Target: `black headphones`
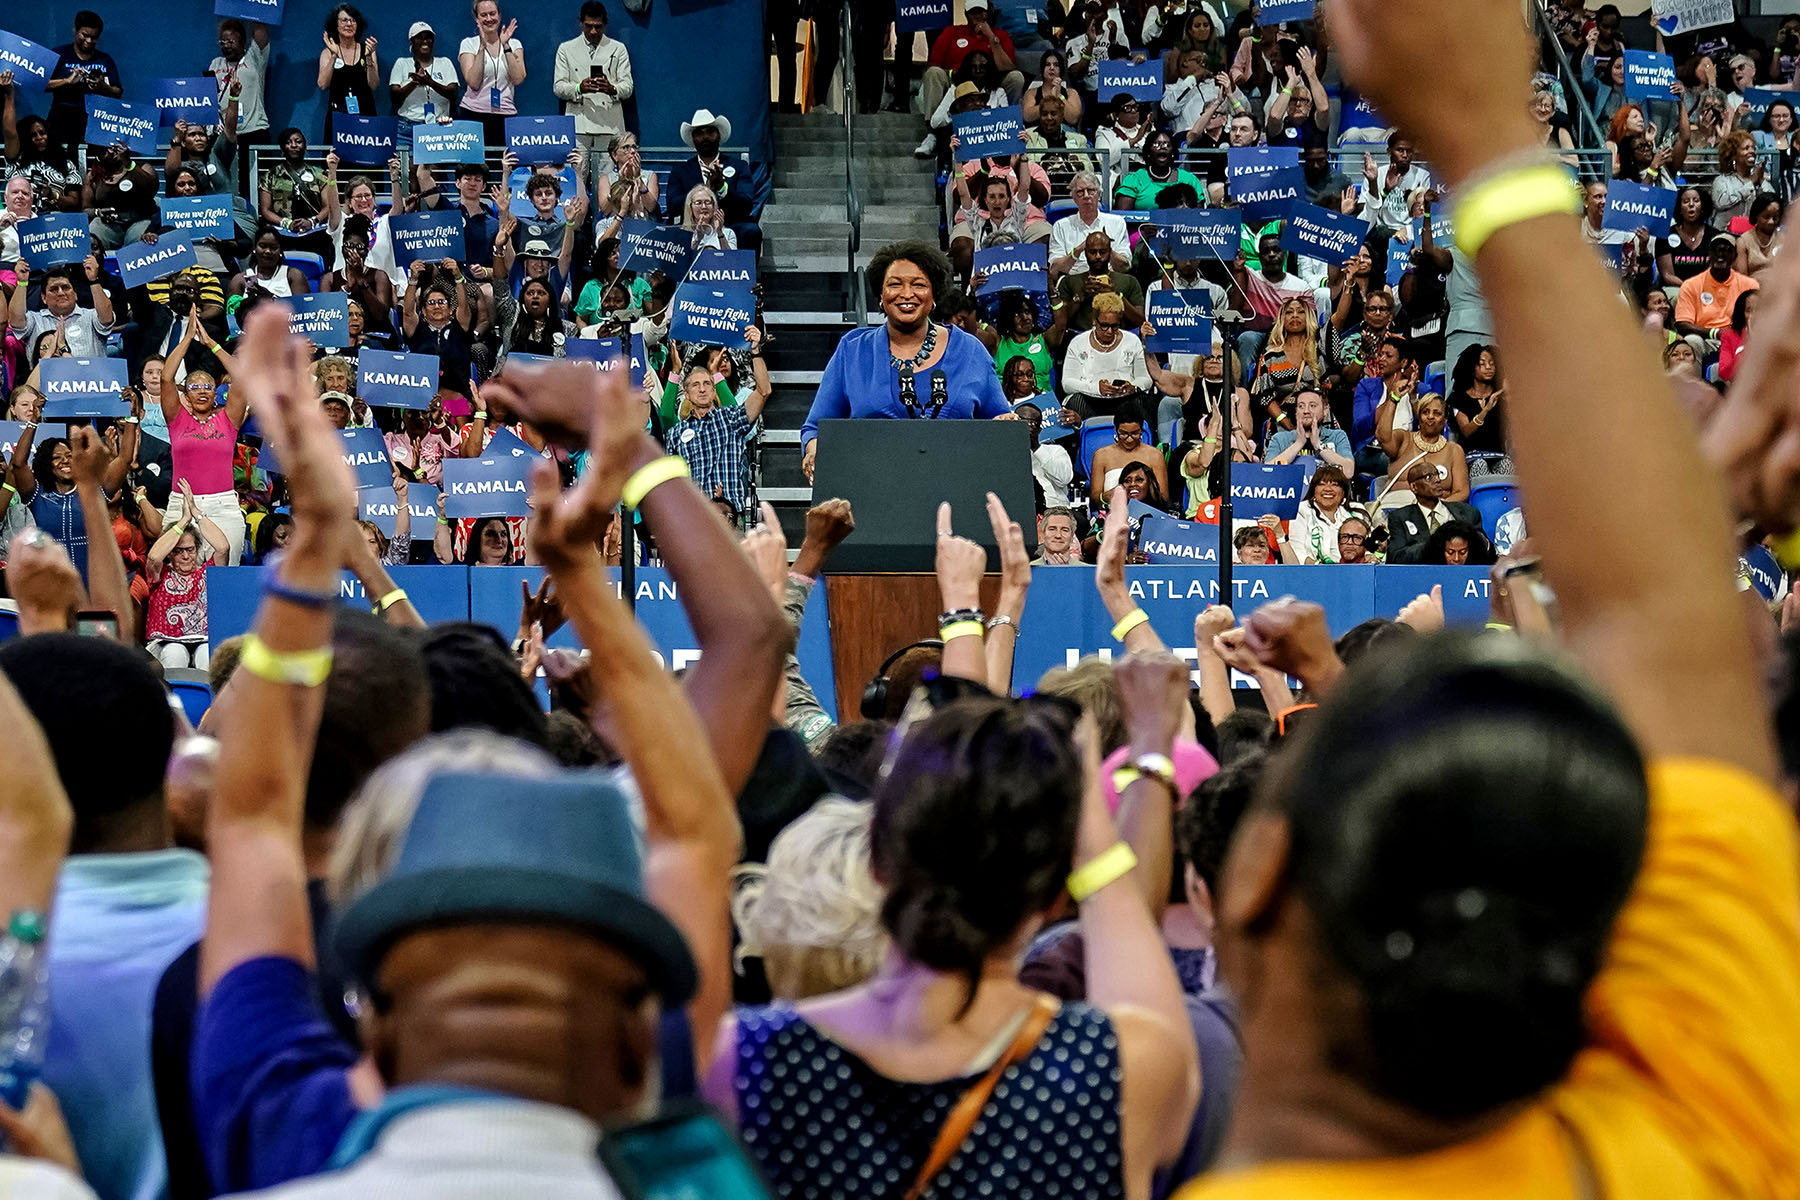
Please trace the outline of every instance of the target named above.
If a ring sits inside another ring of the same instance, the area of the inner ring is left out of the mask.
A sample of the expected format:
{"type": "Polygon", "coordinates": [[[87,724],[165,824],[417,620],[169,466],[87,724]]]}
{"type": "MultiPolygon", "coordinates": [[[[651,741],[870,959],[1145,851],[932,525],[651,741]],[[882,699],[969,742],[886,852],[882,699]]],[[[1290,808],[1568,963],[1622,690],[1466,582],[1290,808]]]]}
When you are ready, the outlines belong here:
{"type": "Polygon", "coordinates": [[[941,650],[944,643],[939,639],[925,639],[904,646],[890,654],[881,664],[875,676],[864,689],[860,705],[860,714],[865,720],[878,721],[885,720],[890,682],[888,672],[895,662],[915,648],[935,648],[941,650]]]}

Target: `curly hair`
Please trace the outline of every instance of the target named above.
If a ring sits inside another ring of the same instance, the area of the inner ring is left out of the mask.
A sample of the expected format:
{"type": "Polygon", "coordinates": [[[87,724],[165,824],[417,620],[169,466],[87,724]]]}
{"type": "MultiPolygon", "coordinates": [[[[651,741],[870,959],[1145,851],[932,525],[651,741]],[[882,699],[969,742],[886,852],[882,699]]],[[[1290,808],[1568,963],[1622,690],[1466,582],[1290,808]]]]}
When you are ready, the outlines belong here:
{"type": "Polygon", "coordinates": [[[907,262],[919,269],[926,277],[932,289],[933,302],[947,293],[952,271],[948,257],[934,245],[920,240],[907,240],[884,245],[872,258],[867,271],[867,277],[878,301],[889,270],[898,262],[907,262]]]}

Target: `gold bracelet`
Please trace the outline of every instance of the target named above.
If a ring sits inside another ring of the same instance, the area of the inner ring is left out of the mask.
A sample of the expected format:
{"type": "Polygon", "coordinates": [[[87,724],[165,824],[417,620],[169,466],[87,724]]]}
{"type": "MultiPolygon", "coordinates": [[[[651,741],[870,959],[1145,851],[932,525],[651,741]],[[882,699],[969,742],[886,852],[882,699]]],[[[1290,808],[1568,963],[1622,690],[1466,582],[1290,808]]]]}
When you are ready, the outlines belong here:
{"type": "Polygon", "coordinates": [[[682,458],[671,455],[654,460],[640,468],[629,477],[621,490],[621,502],[627,510],[635,510],[655,488],[673,479],[691,477],[690,469],[682,458]]]}
{"type": "Polygon", "coordinates": [[[1070,873],[1065,885],[1070,895],[1078,904],[1084,902],[1102,889],[1130,873],[1138,864],[1136,855],[1127,843],[1120,841],[1070,873]]]}
{"type": "Polygon", "coordinates": [[[246,635],[240,651],[240,665],[253,675],[271,683],[309,687],[321,686],[330,673],[334,651],[328,646],[304,651],[278,652],[268,647],[256,633],[246,635]]]}
{"type": "Polygon", "coordinates": [[[1114,640],[1123,643],[1129,633],[1138,627],[1149,622],[1148,614],[1140,607],[1133,610],[1118,621],[1112,629],[1111,633],[1114,640]]]}
{"type": "Polygon", "coordinates": [[[955,622],[942,626],[940,630],[940,639],[946,643],[957,638],[968,636],[982,637],[985,631],[982,622],[975,620],[964,620],[955,622]]]}
{"type": "Polygon", "coordinates": [[[381,597],[373,606],[372,611],[377,615],[385,613],[389,608],[398,603],[409,598],[405,590],[400,588],[396,588],[381,597]]]}

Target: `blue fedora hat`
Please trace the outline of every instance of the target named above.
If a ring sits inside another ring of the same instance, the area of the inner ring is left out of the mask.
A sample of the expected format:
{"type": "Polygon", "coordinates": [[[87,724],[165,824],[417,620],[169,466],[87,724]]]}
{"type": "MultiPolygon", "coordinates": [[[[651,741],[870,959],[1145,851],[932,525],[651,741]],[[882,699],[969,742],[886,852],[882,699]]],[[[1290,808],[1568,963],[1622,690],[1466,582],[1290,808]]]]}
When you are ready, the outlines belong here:
{"type": "Polygon", "coordinates": [[[667,1008],[683,1006],[696,989],[696,968],[680,932],[646,898],[641,864],[625,795],[599,772],[567,772],[552,778],[530,779],[474,773],[443,773],[428,781],[391,874],[343,910],[334,927],[333,949],[349,979],[372,986],[387,948],[401,936],[428,927],[482,921],[564,924],[618,945],[647,969],[667,1008]]]}

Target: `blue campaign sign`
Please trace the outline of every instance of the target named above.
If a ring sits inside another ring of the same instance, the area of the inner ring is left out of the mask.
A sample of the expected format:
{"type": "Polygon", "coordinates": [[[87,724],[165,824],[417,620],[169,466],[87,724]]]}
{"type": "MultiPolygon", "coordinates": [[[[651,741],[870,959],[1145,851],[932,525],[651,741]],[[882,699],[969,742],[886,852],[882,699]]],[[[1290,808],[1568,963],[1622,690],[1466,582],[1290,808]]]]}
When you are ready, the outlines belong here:
{"type": "Polygon", "coordinates": [[[278,27],[282,22],[283,10],[283,0],[215,0],[214,15],[224,17],[235,17],[241,20],[258,22],[278,27]]]}
{"type": "Polygon", "coordinates": [[[755,320],[755,296],[747,290],[706,288],[690,283],[678,286],[674,300],[674,313],[669,336],[678,341],[739,350],[747,345],[745,331],[755,320]]]}
{"type": "MultiPolygon", "coordinates": [[[[13,451],[24,430],[24,423],[18,421],[0,420],[0,460],[10,461],[13,451]]],[[[34,437],[34,447],[52,439],[67,439],[67,424],[39,421],[34,437]]]]}
{"type": "Polygon", "coordinates": [[[1144,62],[1135,64],[1127,60],[1107,60],[1099,63],[1097,94],[1101,102],[1109,102],[1121,94],[1142,101],[1161,101],[1164,91],[1162,62],[1159,57],[1153,57],[1144,62]]]}
{"type": "Polygon", "coordinates": [[[49,357],[40,362],[40,387],[45,399],[42,415],[58,420],[76,419],[117,418],[131,415],[129,406],[120,393],[129,383],[129,365],[123,358],[91,358],[49,357]]]}
{"type": "Polygon", "coordinates": [[[1305,194],[1304,174],[1299,164],[1299,148],[1284,147],[1232,147],[1227,151],[1227,171],[1230,194],[1247,219],[1258,224],[1283,219],[1305,194]]]}
{"type": "Polygon", "coordinates": [[[1672,225],[1677,192],[1671,189],[1638,184],[1627,180],[1616,179],[1609,182],[1606,205],[1603,216],[1602,229],[1632,233],[1644,227],[1654,238],[1668,237],[1672,225]]]}
{"type": "Polygon", "coordinates": [[[1220,525],[1185,521],[1162,515],[1145,516],[1140,526],[1138,549],[1151,564],[1178,563],[1215,563],[1219,560],[1220,525]]]}
{"type": "Polygon", "coordinates": [[[1315,16],[1316,0],[1258,0],[1258,24],[1265,26],[1288,22],[1311,20],[1315,16]]]}
{"type": "Polygon", "coordinates": [[[462,259],[464,251],[464,219],[459,209],[452,208],[447,210],[432,210],[406,214],[394,214],[389,217],[389,225],[394,247],[396,263],[402,270],[409,269],[415,261],[436,262],[446,257],[462,259]]]}
{"type": "Polygon", "coordinates": [[[47,213],[18,224],[17,231],[20,243],[19,256],[35,269],[83,262],[92,251],[87,218],[81,213],[47,213]]]}
{"type": "Polygon", "coordinates": [[[1747,572],[1753,588],[1767,601],[1773,601],[1779,593],[1783,573],[1773,553],[1759,543],[1747,548],[1742,556],[1743,565],[1747,572]]]}
{"type": "Polygon", "coordinates": [[[349,428],[339,431],[344,443],[343,459],[352,470],[358,488],[391,487],[393,472],[384,437],[380,430],[373,428],[349,428]]]}
{"type": "Polygon", "coordinates": [[[445,458],[442,463],[442,479],[447,516],[454,519],[488,517],[530,516],[528,474],[537,458],[535,454],[517,455],[504,450],[496,452],[491,443],[486,453],[478,458],[445,458]]]}
{"type": "Polygon", "coordinates": [[[1304,256],[1320,259],[1330,266],[1339,266],[1354,256],[1367,238],[1370,226],[1363,219],[1301,202],[1291,208],[1283,227],[1281,244],[1283,249],[1304,256]]]}
{"type": "Polygon", "coordinates": [[[41,88],[60,58],[54,51],[20,36],[0,30],[0,71],[11,70],[18,80],[31,79],[41,88]]]}
{"type": "Polygon", "coordinates": [[[423,164],[460,163],[479,163],[484,161],[483,127],[477,121],[454,121],[447,124],[420,124],[413,130],[413,161],[423,164]]]}
{"type": "Polygon", "coordinates": [[[1019,289],[1029,292],[1046,293],[1048,289],[1048,246],[1042,243],[1013,243],[975,251],[972,272],[983,277],[974,293],[981,296],[1007,289],[1019,289]]]}
{"type": "MultiPolygon", "coordinates": [[[[436,501],[438,489],[422,482],[408,482],[407,508],[411,522],[409,532],[415,542],[427,542],[434,535],[437,520],[436,501]]],[[[397,496],[391,487],[372,487],[357,491],[360,519],[371,521],[390,539],[394,537],[399,508],[397,496]]]]}
{"type": "Polygon", "coordinates": [[[357,165],[385,165],[397,152],[397,118],[380,116],[359,116],[337,113],[333,115],[333,150],[342,162],[357,165]]]}
{"type": "Polygon", "coordinates": [[[686,282],[716,288],[747,289],[756,285],[756,252],[749,250],[725,250],[708,247],[698,250],[686,274],[686,282]]]}
{"type": "Polygon", "coordinates": [[[1624,53],[1624,94],[1628,101],[1669,99],[1674,96],[1673,88],[1677,81],[1674,59],[1669,55],[1652,52],[1626,49],[1624,53]]]}
{"type": "MultiPolygon", "coordinates": [[[[509,199],[509,211],[521,221],[539,220],[536,208],[529,199],[528,188],[533,177],[540,172],[538,168],[523,166],[514,169],[508,177],[509,199]]],[[[561,197],[572,198],[576,191],[577,181],[573,167],[565,166],[557,173],[561,197]]]]}
{"type": "Polygon", "coordinates": [[[209,77],[160,78],[150,82],[149,94],[163,127],[173,127],[179,120],[191,124],[216,124],[219,120],[217,83],[209,77]]]}
{"type": "Polygon", "coordinates": [[[156,105],[130,102],[91,94],[86,97],[87,116],[85,138],[87,144],[106,146],[121,143],[134,155],[153,156],[157,153],[157,131],[161,120],[156,105]]]}
{"type": "Polygon", "coordinates": [[[576,147],[574,116],[515,116],[506,118],[504,127],[506,147],[520,162],[527,165],[563,163],[576,147]]]}
{"type": "Polygon", "coordinates": [[[945,28],[952,23],[951,0],[898,0],[896,7],[895,25],[899,33],[931,32],[945,28]]]}
{"type": "MultiPolygon", "coordinates": [[[[1392,618],[1408,603],[1421,594],[1428,594],[1434,585],[1441,586],[1446,622],[1450,626],[1482,626],[1490,617],[1489,593],[1490,577],[1488,567],[1415,566],[1394,564],[1377,566],[1370,573],[1375,576],[1372,616],[1392,618]]],[[[1333,567],[1326,570],[1361,571],[1360,567],[1333,567]]]]}
{"type": "Polygon", "coordinates": [[[370,406],[427,410],[438,386],[440,367],[437,355],[384,351],[364,348],[358,354],[358,395],[370,406]]]}
{"type": "Polygon", "coordinates": [[[959,163],[988,157],[1013,155],[1024,148],[1021,109],[1018,104],[953,115],[953,128],[957,143],[954,156],[959,163]]]}
{"type": "MultiPolygon", "coordinates": [[[[212,567],[207,572],[208,639],[215,649],[225,639],[249,631],[262,598],[264,581],[270,568],[258,566],[212,567]]],[[[469,619],[469,568],[457,566],[421,565],[386,568],[397,587],[404,589],[411,604],[429,624],[469,619]]],[[[339,579],[338,598],[343,605],[367,612],[379,597],[368,596],[358,581],[347,571],[339,579]]],[[[515,632],[517,598],[515,583],[515,632]]]]}
{"type": "Polygon", "coordinates": [[[1742,92],[1747,116],[1742,128],[1758,129],[1766,117],[1770,105],[1778,99],[1791,105],[1796,102],[1792,93],[1760,88],[1747,88],[1742,92]]]}
{"type": "Polygon", "coordinates": [[[1231,262],[1237,252],[1242,230],[1242,220],[1238,211],[1227,209],[1160,209],[1149,212],[1144,223],[1154,229],[1151,241],[1152,249],[1176,261],[1200,261],[1217,257],[1231,262]]]}
{"type": "Polygon", "coordinates": [[[290,311],[290,330],[295,334],[306,338],[318,346],[330,348],[343,348],[349,345],[349,297],[345,292],[297,294],[286,301],[290,311]]]}
{"type": "Polygon", "coordinates": [[[131,243],[115,253],[121,281],[129,290],[179,272],[195,264],[197,260],[191,238],[185,231],[176,230],[160,235],[154,243],[131,243]]]}
{"type": "Polygon", "coordinates": [[[1401,240],[1396,236],[1389,241],[1387,253],[1386,280],[1389,287],[1397,287],[1411,266],[1411,257],[1415,243],[1401,240]]]}
{"type": "Polygon", "coordinates": [[[1203,289],[1178,289],[1158,288],[1146,294],[1146,321],[1153,330],[1145,345],[1146,350],[1158,353],[1208,355],[1212,352],[1213,334],[1210,293],[1203,289]]]}
{"type": "Polygon", "coordinates": [[[1231,493],[1236,517],[1253,519],[1265,515],[1274,515],[1285,521],[1295,518],[1305,487],[1305,468],[1297,464],[1279,466],[1254,463],[1232,463],[1231,468],[1231,493]]]}
{"type": "Polygon", "coordinates": [[[1015,409],[1021,404],[1029,404],[1041,411],[1043,422],[1039,431],[1039,442],[1055,441],[1074,435],[1077,431],[1061,423],[1060,418],[1062,402],[1054,393],[1045,392],[1025,399],[1014,405],[1015,409]]]}
{"type": "Polygon", "coordinates": [[[158,203],[164,227],[186,232],[193,240],[234,241],[238,233],[233,219],[231,197],[226,194],[186,197],[158,197],[158,203]]]}
{"type": "Polygon", "coordinates": [[[632,271],[643,278],[660,269],[666,278],[679,282],[684,279],[695,255],[692,232],[673,226],[662,226],[650,221],[628,220],[622,223],[620,255],[620,269],[632,271]]]}

